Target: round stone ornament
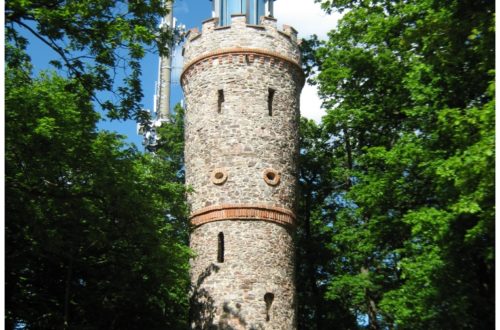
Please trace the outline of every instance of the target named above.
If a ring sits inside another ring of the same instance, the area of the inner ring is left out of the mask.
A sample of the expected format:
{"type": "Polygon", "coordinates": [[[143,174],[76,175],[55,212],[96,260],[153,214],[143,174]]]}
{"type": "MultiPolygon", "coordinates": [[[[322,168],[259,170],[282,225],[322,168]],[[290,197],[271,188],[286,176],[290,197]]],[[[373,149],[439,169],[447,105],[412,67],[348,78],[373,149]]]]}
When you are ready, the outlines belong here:
{"type": "Polygon", "coordinates": [[[222,185],[223,184],[227,181],[228,175],[226,169],[220,168],[216,168],[218,169],[214,169],[211,173],[211,180],[214,184],[218,185],[222,185]]]}
{"type": "Polygon", "coordinates": [[[279,184],[280,180],[280,173],[274,169],[268,168],[269,169],[265,169],[263,173],[263,178],[265,182],[269,185],[273,186],[277,186],[279,184]]]}

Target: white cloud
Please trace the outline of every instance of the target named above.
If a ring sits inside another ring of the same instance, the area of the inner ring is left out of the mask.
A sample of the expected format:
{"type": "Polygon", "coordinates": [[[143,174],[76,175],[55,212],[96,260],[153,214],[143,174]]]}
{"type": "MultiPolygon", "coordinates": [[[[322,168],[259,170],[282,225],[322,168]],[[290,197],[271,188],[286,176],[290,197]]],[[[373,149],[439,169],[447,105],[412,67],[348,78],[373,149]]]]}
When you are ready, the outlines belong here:
{"type": "Polygon", "coordinates": [[[317,90],[316,86],[310,85],[306,83],[303,88],[301,95],[300,102],[300,110],[302,116],[313,120],[318,123],[320,122],[322,117],[325,115],[325,111],[321,107],[321,101],[317,94],[317,90]]]}
{"type": "Polygon", "coordinates": [[[296,29],[299,33],[299,37],[304,38],[308,37],[313,34],[317,34],[320,39],[325,39],[328,32],[336,26],[337,22],[341,15],[337,13],[327,14],[322,10],[319,3],[315,3],[314,0],[280,0],[275,2],[274,7],[274,15],[278,20],[278,24],[285,24],[290,25],[296,29]]]}
{"type": "MultiPolygon", "coordinates": [[[[329,31],[336,27],[338,21],[341,15],[337,13],[327,14],[320,8],[320,4],[313,1],[315,0],[281,0],[275,2],[274,15],[278,20],[278,25],[287,24],[295,28],[298,32],[300,38],[306,38],[315,33],[321,39],[326,39],[329,31]]],[[[301,115],[307,118],[320,122],[325,113],[324,109],[321,109],[321,101],[318,96],[316,86],[311,86],[306,83],[302,91],[300,102],[301,110],[301,115]]]]}

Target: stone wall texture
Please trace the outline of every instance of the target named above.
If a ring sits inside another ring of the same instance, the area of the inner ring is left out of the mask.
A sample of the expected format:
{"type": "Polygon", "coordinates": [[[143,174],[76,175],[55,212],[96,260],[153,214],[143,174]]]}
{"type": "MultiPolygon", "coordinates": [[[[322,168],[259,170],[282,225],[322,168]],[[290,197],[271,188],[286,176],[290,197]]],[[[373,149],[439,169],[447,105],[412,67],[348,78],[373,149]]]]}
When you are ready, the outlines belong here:
{"type": "Polygon", "coordinates": [[[193,189],[188,196],[193,228],[190,240],[195,256],[191,261],[192,293],[192,329],[295,329],[294,245],[292,237],[295,219],[294,210],[296,202],[298,146],[299,99],[304,80],[300,65],[300,56],[295,29],[285,26],[283,31],[277,30],[275,19],[263,17],[259,26],[245,24],[245,16],[234,15],[230,26],[217,28],[217,18],[204,21],[201,34],[194,30],[190,32],[184,50],[185,65],[181,78],[186,101],[185,138],[186,183],[193,189]]]}
{"type": "Polygon", "coordinates": [[[286,330],[295,329],[294,247],[290,230],[285,227],[269,222],[234,220],[211,222],[196,228],[191,235],[191,247],[197,255],[192,261],[191,268],[193,286],[192,319],[192,329],[261,329],[286,330]],[[219,232],[224,234],[224,262],[217,262],[219,232]],[[265,293],[272,293],[274,297],[269,309],[264,299],[265,293]]]}

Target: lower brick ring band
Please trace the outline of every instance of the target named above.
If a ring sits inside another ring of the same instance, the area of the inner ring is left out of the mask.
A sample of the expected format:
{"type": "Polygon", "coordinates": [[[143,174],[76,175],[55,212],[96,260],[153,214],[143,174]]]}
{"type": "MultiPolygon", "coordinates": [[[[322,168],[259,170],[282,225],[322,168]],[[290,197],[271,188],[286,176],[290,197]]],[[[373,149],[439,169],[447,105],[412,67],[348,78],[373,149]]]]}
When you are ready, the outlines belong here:
{"type": "Polygon", "coordinates": [[[295,214],[290,210],[286,208],[263,205],[255,204],[221,204],[223,205],[210,206],[193,212],[190,217],[190,223],[196,227],[209,222],[225,220],[257,220],[274,222],[282,225],[294,227],[295,225],[295,214]]]}

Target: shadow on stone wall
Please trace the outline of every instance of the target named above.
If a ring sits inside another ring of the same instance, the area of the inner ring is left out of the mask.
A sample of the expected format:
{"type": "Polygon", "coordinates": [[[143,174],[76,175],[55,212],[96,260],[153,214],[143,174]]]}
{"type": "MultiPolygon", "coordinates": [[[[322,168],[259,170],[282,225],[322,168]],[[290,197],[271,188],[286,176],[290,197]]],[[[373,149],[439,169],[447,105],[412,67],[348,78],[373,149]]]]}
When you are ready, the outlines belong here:
{"type": "Polygon", "coordinates": [[[254,325],[248,326],[240,311],[241,305],[236,303],[236,308],[231,307],[226,301],[223,305],[222,312],[218,324],[214,324],[217,312],[214,299],[205,288],[202,288],[203,283],[212,275],[216,273],[220,270],[220,267],[212,263],[199,276],[194,287],[192,289],[192,294],[190,300],[190,320],[191,328],[197,330],[262,330],[265,328],[261,325],[257,326],[254,325]]]}
{"type": "Polygon", "coordinates": [[[220,318],[219,323],[218,329],[221,330],[263,330],[265,327],[252,325],[248,327],[247,323],[241,314],[241,304],[237,303],[235,308],[230,307],[226,301],[223,305],[223,313],[220,318]]]}
{"type": "Polygon", "coordinates": [[[199,276],[194,287],[192,289],[192,294],[190,300],[190,318],[191,328],[197,330],[218,330],[217,326],[213,324],[216,312],[215,302],[207,290],[201,287],[205,280],[213,274],[219,271],[220,267],[212,263],[212,264],[205,269],[199,276]]]}

